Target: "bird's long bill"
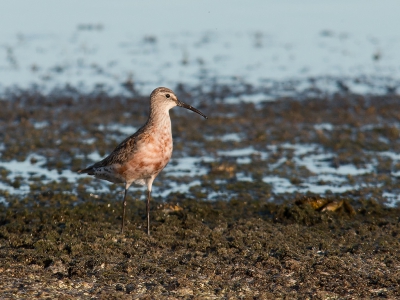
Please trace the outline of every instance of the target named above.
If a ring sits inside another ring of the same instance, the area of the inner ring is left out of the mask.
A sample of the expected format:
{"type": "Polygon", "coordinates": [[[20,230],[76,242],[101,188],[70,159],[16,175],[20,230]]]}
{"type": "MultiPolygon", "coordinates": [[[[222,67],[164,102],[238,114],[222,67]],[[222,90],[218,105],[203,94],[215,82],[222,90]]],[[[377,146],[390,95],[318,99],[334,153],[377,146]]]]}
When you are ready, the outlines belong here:
{"type": "Polygon", "coordinates": [[[179,106],[187,109],[197,113],[202,116],[206,119],[207,119],[209,118],[202,113],[202,112],[195,108],[183,102],[179,101],[178,101],[177,105],[179,106]]]}

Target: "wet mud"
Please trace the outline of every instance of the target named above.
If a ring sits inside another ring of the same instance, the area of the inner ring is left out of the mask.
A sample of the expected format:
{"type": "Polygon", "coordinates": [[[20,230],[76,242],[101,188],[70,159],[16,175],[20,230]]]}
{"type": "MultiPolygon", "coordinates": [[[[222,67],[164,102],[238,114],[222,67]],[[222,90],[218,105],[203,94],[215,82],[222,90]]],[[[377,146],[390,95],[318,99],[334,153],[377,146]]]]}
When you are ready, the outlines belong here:
{"type": "Polygon", "coordinates": [[[169,199],[167,203],[154,201],[152,205],[152,236],[145,235],[145,206],[143,202],[130,199],[128,207],[129,222],[125,233],[120,235],[121,205],[111,197],[88,201],[74,205],[76,198],[53,194],[41,194],[25,204],[16,201],[1,209],[0,228],[1,289],[3,298],[35,298],[129,299],[133,298],[162,299],[180,298],[185,299],[255,298],[260,299],[336,299],[395,298],[400,296],[399,208],[385,208],[373,201],[353,202],[355,213],[351,214],[345,209],[323,212],[316,210],[303,198],[292,204],[274,204],[264,200],[199,201],[180,195],[169,199]]]}
{"type": "MultiPolygon", "coordinates": [[[[182,100],[192,104],[209,116],[207,122],[181,109],[173,109],[174,158],[188,157],[213,157],[198,162],[195,166],[206,170],[193,176],[163,172],[155,181],[153,190],[166,191],[174,184],[187,185],[187,190],[169,192],[166,196],[156,195],[151,204],[152,236],[145,235],[145,205],[142,200],[142,190],[129,189],[126,232],[120,234],[122,186],[108,185],[84,176],[64,177],[66,170],[74,172],[94,161],[93,153],[103,156],[113,149],[126,135],[114,126],[132,126],[137,128],[146,121],[148,105],[146,97],[111,97],[104,93],[83,95],[73,89],[47,95],[29,91],[13,92],[1,99],[0,122],[1,162],[26,161],[47,170],[56,170],[60,176],[56,179],[33,173],[14,177],[12,168],[0,167],[0,196],[3,201],[0,205],[0,290],[4,299],[28,298],[91,299],[175,299],[337,299],[400,298],[400,216],[397,202],[388,203],[388,195],[396,195],[399,191],[397,173],[400,167],[395,154],[399,152],[400,109],[397,95],[373,96],[337,94],[326,97],[298,99],[284,98],[271,102],[229,104],[224,102],[225,97],[239,96],[232,88],[219,86],[209,92],[179,85],[175,90],[182,100]],[[320,193],[306,186],[316,175],[315,170],[301,164],[306,155],[286,145],[315,145],[332,154],[324,161],[333,171],[349,165],[366,171],[343,176],[347,189],[335,192],[335,183],[319,180],[315,185],[333,187],[320,193]],[[268,179],[272,177],[287,178],[294,190],[281,191],[268,179]],[[234,155],[234,150],[249,148],[253,151],[244,158],[234,155]],[[277,147],[264,155],[269,146],[277,147]],[[31,154],[46,158],[42,162],[31,154]],[[240,180],[244,176],[252,181],[240,180]]],[[[243,92],[251,95],[251,86],[243,92]]],[[[178,164],[172,159],[171,170],[178,164]]]]}

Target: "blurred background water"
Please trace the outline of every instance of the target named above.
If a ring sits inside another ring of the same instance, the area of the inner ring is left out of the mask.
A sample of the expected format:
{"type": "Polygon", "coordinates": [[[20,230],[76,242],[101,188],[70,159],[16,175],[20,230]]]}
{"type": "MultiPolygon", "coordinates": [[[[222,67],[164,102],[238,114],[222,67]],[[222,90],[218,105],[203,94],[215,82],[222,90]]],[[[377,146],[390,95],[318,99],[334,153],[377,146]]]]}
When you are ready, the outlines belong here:
{"type": "Polygon", "coordinates": [[[0,87],[2,91],[13,87],[26,88],[34,86],[44,92],[68,85],[86,91],[100,88],[114,94],[134,91],[146,94],[155,86],[163,85],[173,87],[180,83],[197,85],[211,81],[232,84],[244,82],[256,86],[266,85],[272,82],[293,81],[298,91],[316,85],[320,89],[331,92],[344,87],[358,93],[383,93],[396,91],[400,78],[400,19],[398,15],[400,4],[397,0],[343,1],[290,0],[282,1],[213,1],[189,2],[180,0],[170,1],[53,1],[48,0],[30,1],[0,1],[0,87]]]}

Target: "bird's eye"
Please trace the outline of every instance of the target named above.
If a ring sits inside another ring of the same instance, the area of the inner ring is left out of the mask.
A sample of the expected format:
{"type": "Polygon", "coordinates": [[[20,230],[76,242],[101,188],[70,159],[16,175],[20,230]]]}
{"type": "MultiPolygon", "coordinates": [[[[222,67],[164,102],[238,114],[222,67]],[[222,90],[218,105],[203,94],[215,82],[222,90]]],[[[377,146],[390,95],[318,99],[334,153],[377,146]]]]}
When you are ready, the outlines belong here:
{"type": "Polygon", "coordinates": [[[166,94],[166,98],[170,98],[170,94],[166,94]]]}

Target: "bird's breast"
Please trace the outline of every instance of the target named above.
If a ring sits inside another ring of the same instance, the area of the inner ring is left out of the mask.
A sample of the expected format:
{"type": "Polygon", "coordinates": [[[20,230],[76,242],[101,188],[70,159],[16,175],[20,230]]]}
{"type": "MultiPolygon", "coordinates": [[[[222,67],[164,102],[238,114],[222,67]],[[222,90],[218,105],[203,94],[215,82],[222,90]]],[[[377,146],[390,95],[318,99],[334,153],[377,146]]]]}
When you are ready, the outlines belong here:
{"type": "Polygon", "coordinates": [[[121,166],[120,171],[127,180],[141,178],[147,178],[155,176],[167,165],[172,155],[173,145],[171,130],[166,130],[163,132],[150,131],[147,135],[142,137],[133,156],[131,158],[127,163],[121,166]]]}

